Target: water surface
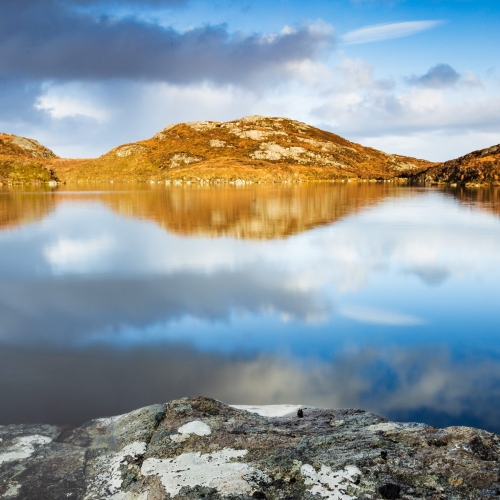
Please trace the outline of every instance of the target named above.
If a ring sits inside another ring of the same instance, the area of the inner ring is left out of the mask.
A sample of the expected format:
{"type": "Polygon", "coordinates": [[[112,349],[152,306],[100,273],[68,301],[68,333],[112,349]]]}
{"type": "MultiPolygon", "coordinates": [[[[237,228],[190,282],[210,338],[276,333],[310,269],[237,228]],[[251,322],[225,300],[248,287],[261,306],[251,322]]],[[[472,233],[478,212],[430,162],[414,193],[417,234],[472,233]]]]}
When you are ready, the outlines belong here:
{"type": "Polygon", "coordinates": [[[233,404],[297,403],[327,407],[355,407],[373,411],[390,419],[420,421],[436,425],[472,425],[500,432],[500,355],[498,298],[500,294],[500,191],[494,189],[458,190],[421,189],[382,183],[242,187],[186,187],[98,185],[91,188],[67,187],[50,190],[0,190],[0,424],[31,422],[79,424],[91,418],[122,413],[138,407],[185,396],[205,395],[233,404]]]}

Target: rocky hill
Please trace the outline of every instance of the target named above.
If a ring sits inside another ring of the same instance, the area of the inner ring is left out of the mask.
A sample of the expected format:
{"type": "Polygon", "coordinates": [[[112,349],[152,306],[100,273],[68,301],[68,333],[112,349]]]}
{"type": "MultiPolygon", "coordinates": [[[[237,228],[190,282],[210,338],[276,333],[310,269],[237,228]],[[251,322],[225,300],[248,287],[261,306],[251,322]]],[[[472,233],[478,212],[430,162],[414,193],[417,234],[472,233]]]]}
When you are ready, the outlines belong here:
{"type": "Polygon", "coordinates": [[[45,147],[35,140],[5,133],[0,133],[0,184],[32,183],[56,180],[54,173],[48,166],[48,161],[58,157],[49,149],[45,147]]]}
{"type": "Polygon", "coordinates": [[[435,428],[422,424],[390,422],[373,414],[359,410],[327,410],[287,405],[267,407],[231,407],[211,399],[199,397],[150,406],[121,416],[94,420],[74,430],[48,425],[18,425],[0,426],[0,497],[12,500],[68,499],[81,500],[164,500],[168,499],[245,500],[257,499],[288,500],[420,499],[491,500],[498,498],[500,491],[500,436],[468,427],[435,428]]]}
{"type": "Polygon", "coordinates": [[[467,185],[500,185],[500,144],[486,149],[475,151],[459,158],[442,163],[429,168],[428,170],[416,176],[416,179],[428,183],[441,183],[467,185]]]}
{"type": "Polygon", "coordinates": [[[397,177],[407,177],[429,167],[431,163],[422,160],[396,155],[392,155],[348,141],[335,134],[315,128],[294,120],[256,116],[250,116],[238,120],[227,122],[195,122],[170,125],[150,139],[117,147],[98,159],[81,162],[76,169],[70,162],[65,164],[55,163],[53,167],[60,179],[65,181],[86,180],[126,180],[188,182],[194,183],[215,182],[271,182],[346,179],[391,179],[397,177]]]}
{"type": "Polygon", "coordinates": [[[289,119],[258,116],[248,116],[237,120],[226,122],[205,121],[170,125],[149,139],[118,146],[97,159],[60,159],[51,151],[34,140],[7,134],[0,134],[0,184],[33,183],[52,181],[68,182],[131,181],[185,184],[229,183],[233,184],[289,182],[322,180],[329,181],[408,179],[418,183],[454,184],[467,186],[500,184],[500,145],[473,152],[462,157],[442,163],[432,163],[421,159],[389,154],[351,142],[335,134],[289,119]]]}

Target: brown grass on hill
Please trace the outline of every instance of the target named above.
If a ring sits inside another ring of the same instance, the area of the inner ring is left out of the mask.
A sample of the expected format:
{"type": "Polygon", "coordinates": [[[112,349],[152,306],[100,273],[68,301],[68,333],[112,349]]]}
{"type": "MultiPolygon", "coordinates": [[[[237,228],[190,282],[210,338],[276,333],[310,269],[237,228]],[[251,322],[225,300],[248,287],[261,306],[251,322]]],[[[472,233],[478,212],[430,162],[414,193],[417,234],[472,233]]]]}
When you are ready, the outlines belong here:
{"type": "Polygon", "coordinates": [[[39,183],[48,182],[55,179],[54,173],[47,166],[47,162],[52,159],[57,157],[53,152],[36,141],[35,140],[4,133],[0,133],[0,184],[39,183]]]}
{"type": "Polygon", "coordinates": [[[396,177],[406,177],[430,166],[429,162],[396,155],[390,155],[346,140],[337,135],[307,125],[303,123],[282,118],[246,117],[232,122],[195,122],[169,126],[150,139],[117,147],[97,159],[74,161],[51,160],[50,166],[61,181],[161,181],[203,183],[283,182],[291,181],[365,179],[388,179],[396,177]]]}

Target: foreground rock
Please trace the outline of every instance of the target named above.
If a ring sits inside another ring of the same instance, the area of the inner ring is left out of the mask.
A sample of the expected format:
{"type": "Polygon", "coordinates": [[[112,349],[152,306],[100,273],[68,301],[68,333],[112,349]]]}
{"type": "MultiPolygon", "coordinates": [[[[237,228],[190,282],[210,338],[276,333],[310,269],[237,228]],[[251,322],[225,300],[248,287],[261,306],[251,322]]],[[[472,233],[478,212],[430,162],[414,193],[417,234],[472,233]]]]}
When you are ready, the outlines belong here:
{"type": "Polygon", "coordinates": [[[119,499],[158,500],[171,498],[188,499],[329,499],[333,500],[366,499],[491,499],[500,496],[500,436],[466,427],[439,429],[421,424],[397,424],[360,410],[329,410],[306,408],[266,408],[270,417],[231,407],[207,398],[193,398],[147,407],[122,416],[92,421],[70,432],[49,425],[15,425],[0,427],[0,499],[119,499]]]}

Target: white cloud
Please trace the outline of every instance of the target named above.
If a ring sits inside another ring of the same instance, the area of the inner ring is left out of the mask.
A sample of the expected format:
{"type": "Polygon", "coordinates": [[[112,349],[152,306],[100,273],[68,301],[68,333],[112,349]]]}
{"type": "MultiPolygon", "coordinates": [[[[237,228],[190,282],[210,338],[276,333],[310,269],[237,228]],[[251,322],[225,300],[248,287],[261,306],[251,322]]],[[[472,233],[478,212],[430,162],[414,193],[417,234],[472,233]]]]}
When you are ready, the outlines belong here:
{"type": "Polygon", "coordinates": [[[425,88],[406,85],[403,80],[399,82],[376,78],[376,69],[362,58],[352,59],[344,56],[333,72],[333,84],[321,104],[310,112],[320,120],[321,126],[357,142],[390,152],[420,157],[436,161],[447,160],[499,142],[498,128],[500,124],[500,88],[488,79],[483,82],[472,73],[464,70],[458,84],[447,88],[425,88]]]}
{"type": "Polygon", "coordinates": [[[34,107],[38,110],[47,112],[52,118],[57,119],[80,116],[90,118],[98,122],[106,122],[110,116],[109,110],[99,106],[87,99],[73,95],[65,95],[58,92],[54,89],[52,92],[39,96],[34,107]]]}
{"type": "Polygon", "coordinates": [[[494,134],[500,124],[500,89],[492,77],[481,80],[473,73],[460,68],[461,81],[451,88],[424,88],[407,85],[403,75],[379,74],[377,67],[363,58],[349,58],[340,52],[337,66],[333,67],[326,61],[306,61],[289,63],[286,68],[290,78],[272,87],[249,91],[230,84],[224,86],[207,83],[184,85],[133,82],[46,84],[36,102],[40,123],[28,125],[24,122],[12,129],[4,122],[0,122],[0,127],[12,133],[35,138],[63,157],[82,157],[99,156],[117,145],[150,137],[170,123],[207,119],[223,121],[254,114],[291,117],[330,130],[348,139],[393,153],[404,154],[437,161],[449,159],[500,142],[500,137],[494,134]]]}
{"type": "Polygon", "coordinates": [[[437,20],[427,20],[423,21],[414,21],[373,25],[354,30],[343,35],[342,40],[345,44],[360,44],[373,42],[404,37],[412,35],[442,25],[445,21],[437,20]]]}

